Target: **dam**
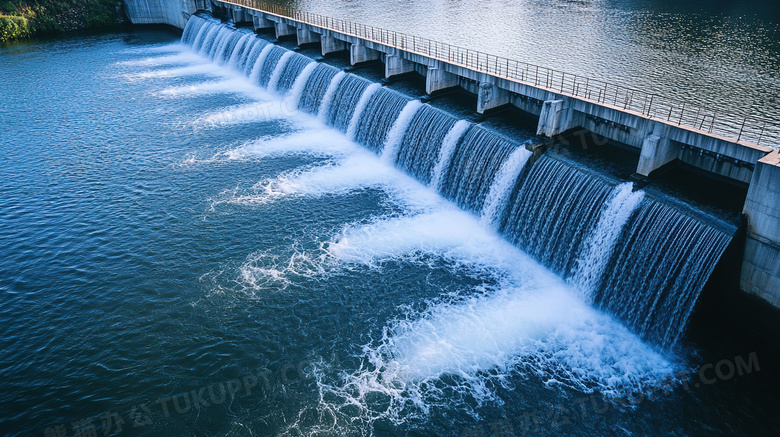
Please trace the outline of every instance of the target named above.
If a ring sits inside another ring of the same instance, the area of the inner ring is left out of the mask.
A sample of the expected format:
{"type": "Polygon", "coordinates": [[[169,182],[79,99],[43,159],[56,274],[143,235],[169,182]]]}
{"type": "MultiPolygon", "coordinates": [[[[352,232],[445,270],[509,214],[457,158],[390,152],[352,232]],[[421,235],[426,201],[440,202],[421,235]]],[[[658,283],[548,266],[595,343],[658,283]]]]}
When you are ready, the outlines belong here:
{"type": "Polygon", "coordinates": [[[511,106],[538,118],[537,134],[553,139],[579,128],[640,151],[634,179],[644,181],[666,166],[680,162],[710,174],[750,187],[744,207],[748,233],[744,251],[740,286],[743,291],[756,295],[780,309],[780,156],[780,126],[769,121],[720,113],[660,96],[478,52],[438,42],[251,0],[159,2],[153,1],[128,1],[128,15],[137,23],[166,23],[183,29],[190,15],[199,10],[205,10],[257,31],[268,29],[277,38],[293,38],[300,46],[310,44],[320,45],[323,57],[344,51],[352,65],[374,62],[383,62],[386,80],[416,73],[425,78],[425,91],[430,97],[456,87],[477,96],[476,113],[483,114],[511,106]]]}
{"type": "Polygon", "coordinates": [[[445,2],[303,1],[124,0],[132,25],[0,44],[3,104],[0,108],[0,239],[2,243],[0,329],[0,429],[10,435],[281,435],[365,436],[452,435],[775,435],[780,430],[777,331],[777,139],[771,86],[780,73],[780,45],[760,53],[754,49],[780,29],[751,1],[752,21],[735,5],[647,2],[445,2]],[[712,32],[719,57],[711,63],[732,74],[726,56],[738,58],[751,78],[740,95],[729,91],[748,76],[694,71],[689,80],[724,77],[684,91],[676,60],[712,32]],[[595,45],[577,62],[596,62],[617,72],[640,57],[659,68],[627,73],[654,75],[658,87],[565,62],[568,54],[595,45]],[[550,22],[568,27],[562,57],[527,56],[560,48],[561,40],[550,22]],[[621,63],[622,50],[633,44],[644,47],[621,63]],[[513,56],[560,69],[553,70],[513,60],[513,56]],[[528,39],[506,31],[516,25],[528,39]],[[483,34],[495,42],[467,41],[483,34]],[[768,96],[747,105],[758,91],[768,96]],[[496,27],[481,27],[492,16],[496,27]]]}

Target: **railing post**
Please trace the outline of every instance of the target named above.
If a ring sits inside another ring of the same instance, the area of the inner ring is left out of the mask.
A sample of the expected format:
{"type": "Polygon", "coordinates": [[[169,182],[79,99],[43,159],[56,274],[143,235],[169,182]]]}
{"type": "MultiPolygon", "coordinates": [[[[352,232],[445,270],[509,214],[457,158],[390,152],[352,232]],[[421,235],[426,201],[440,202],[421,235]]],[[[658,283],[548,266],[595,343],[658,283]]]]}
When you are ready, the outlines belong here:
{"type": "Polygon", "coordinates": [[[741,137],[745,126],[746,120],[743,116],[743,120],[740,129],[737,139],[738,143],[741,139],[741,137]]]}

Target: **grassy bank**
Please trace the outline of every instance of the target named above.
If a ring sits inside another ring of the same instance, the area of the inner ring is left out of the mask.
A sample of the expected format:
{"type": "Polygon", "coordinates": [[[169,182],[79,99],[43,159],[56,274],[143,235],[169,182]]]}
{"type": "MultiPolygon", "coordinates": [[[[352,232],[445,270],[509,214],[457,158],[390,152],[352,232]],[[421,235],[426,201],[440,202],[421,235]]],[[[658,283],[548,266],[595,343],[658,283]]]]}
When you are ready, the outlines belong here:
{"type": "Polygon", "coordinates": [[[39,35],[54,34],[74,30],[103,27],[115,25],[123,21],[122,0],[0,0],[0,42],[15,40],[39,35]]]}

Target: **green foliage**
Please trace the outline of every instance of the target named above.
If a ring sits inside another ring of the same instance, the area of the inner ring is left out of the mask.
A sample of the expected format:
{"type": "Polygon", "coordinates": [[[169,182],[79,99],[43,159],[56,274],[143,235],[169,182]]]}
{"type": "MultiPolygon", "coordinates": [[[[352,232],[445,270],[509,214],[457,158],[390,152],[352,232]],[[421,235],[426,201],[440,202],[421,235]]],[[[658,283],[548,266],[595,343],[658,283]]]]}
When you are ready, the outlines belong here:
{"type": "Polygon", "coordinates": [[[24,17],[0,15],[0,42],[3,42],[18,39],[25,38],[29,36],[31,32],[30,30],[29,21],[24,17]]]}
{"type": "Polygon", "coordinates": [[[117,7],[122,5],[121,0],[0,0],[0,42],[25,38],[36,35],[58,33],[68,29],[105,27],[117,24],[117,7]]]}
{"type": "Polygon", "coordinates": [[[0,13],[12,14],[16,11],[16,7],[13,2],[9,1],[2,1],[4,2],[0,2],[0,13]]]}

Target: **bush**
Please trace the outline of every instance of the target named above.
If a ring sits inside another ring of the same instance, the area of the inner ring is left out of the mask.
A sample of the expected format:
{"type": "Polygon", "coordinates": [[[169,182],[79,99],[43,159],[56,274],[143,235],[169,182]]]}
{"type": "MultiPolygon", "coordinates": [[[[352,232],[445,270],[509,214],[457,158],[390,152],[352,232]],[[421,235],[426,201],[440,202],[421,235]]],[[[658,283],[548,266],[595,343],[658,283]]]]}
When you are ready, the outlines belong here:
{"type": "Polygon", "coordinates": [[[67,30],[103,27],[117,24],[117,7],[123,3],[119,0],[0,0],[0,42],[24,38],[34,35],[58,33],[67,30]]]}
{"type": "Polygon", "coordinates": [[[29,22],[25,17],[11,16],[0,15],[0,42],[2,42],[29,37],[31,33],[29,22]]]}
{"type": "Polygon", "coordinates": [[[12,1],[5,1],[4,2],[0,2],[0,13],[12,14],[16,12],[16,8],[12,1]]]}

